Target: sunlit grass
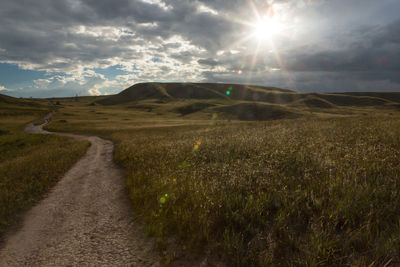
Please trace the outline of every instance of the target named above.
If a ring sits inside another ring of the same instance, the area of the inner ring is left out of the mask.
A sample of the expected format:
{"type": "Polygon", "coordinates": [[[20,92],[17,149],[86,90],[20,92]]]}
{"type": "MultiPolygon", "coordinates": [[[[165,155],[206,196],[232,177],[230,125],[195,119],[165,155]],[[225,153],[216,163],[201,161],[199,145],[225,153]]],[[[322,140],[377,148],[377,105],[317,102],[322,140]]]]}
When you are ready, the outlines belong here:
{"type": "Polygon", "coordinates": [[[186,246],[211,252],[217,251],[232,264],[237,266],[271,264],[369,265],[374,262],[379,265],[384,264],[390,260],[398,261],[400,249],[400,152],[400,121],[387,118],[306,120],[226,126],[209,129],[176,128],[115,134],[114,139],[118,142],[115,159],[127,169],[127,184],[135,210],[145,215],[151,233],[166,241],[170,235],[178,235],[182,243],[186,246]],[[165,203],[160,203],[160,198],[168,192],[165,203]]]}

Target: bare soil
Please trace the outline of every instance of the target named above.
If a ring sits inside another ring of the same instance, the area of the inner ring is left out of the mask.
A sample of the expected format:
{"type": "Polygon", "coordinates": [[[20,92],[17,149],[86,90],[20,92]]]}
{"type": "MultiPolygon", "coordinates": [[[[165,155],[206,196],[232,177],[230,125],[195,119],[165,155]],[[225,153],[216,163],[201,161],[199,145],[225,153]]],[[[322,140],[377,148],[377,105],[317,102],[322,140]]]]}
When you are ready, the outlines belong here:
{"type": "MultiPolygon", "coordinates": [[[[25,215],[21,228],[15,232],[8,234],[4,245],[0,250],[0,266],[159,266],[159,257],[153,251],[154,242],[143,234],[143,227],[132,220],[133,216],[124,183],[124,172],[113,161],[113,143],[98,137],[90,137],[67,134],[59,134],[71,137],[88,140],[92,144],[85,156],[75,164],[45,198],[25,215]]],[[[48,134],[43,128],[51,120],[51,114],[45,117],[46,123],[40,126],[28,125],[25,130],[26,132],[48,134]]]]}

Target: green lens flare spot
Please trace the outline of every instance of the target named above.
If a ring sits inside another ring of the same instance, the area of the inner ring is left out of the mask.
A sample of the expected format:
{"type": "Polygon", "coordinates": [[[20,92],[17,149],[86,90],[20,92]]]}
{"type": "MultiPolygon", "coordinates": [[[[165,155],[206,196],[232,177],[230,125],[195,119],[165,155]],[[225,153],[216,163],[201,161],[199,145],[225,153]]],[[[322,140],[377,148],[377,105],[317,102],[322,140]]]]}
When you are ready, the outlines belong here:
{"type": "Polygon", "coordinates": [[[160,200],[160,201],[161,204],[165,204],[166,200],[166,198],[165,197],[161,197],[160,200]]]}
{"type": "Polygon", "coordinates": [[[226,91],[226,95],[230,95],[230,91],[226,91]]]}

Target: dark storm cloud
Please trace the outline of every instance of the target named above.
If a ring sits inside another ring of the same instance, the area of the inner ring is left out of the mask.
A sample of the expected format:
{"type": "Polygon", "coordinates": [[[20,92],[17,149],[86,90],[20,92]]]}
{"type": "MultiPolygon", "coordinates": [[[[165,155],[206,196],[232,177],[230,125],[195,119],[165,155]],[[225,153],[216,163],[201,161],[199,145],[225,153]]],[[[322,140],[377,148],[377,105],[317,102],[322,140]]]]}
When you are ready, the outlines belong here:
{"type": "Polygon", "coordinates": [[[30,63],[44,65],[52,59],[57,58],[87,62],[94,58],[104,59],[115,56],[126,58],[127,54],[133,53],[129,47],[132,43],[145,40],[155,42],[160,42],[159,36],[165,39],[179,34],[186,40],[195,45],[211,51],[216,51],[223,45],[232,41],[231,34],[232,24],[222,17],[206,12],[197,12],[197,1],[167,1],[166,6],[134,0],[80,0],[57,1],[51,0],[45,0],[27,1],[22,5],[21,1],[10,1],[3,2],[0,12],[0,24],[4,26],[0,27],[0,47],[8,52],[0,54],[0,60],[15,62],[25,61],[30,63]],[[105,40],[101,37],[86,36],[78,35],[70,30],[73,26],[85,25],[87,27],[128,27],[134,33],[115,43],[105,40]],[[66,45],[73,43],[73,47],[66,45]]]}
{"type": "Polygon", "coordinates": [[[386,26],[363,31],[364,38],[344,49],[333,51],[326,51],[314,53],[310,52],[301,55],[301,51],[292,51],[286,58],[286,66],[287,70],[297,72],[316,72],[320,71],[344,73],[351,73],[356,78],[370,80],[389,80],[396,83],[400,83],[399,72],[400,74],[400,20],[386,26]]]}
{"type": "Polygon", "coordinates": [[[208,59],[199,59],[198,62],[199,64],[204,65],[211,66],[213,67],[218,65],[219,63],[215,60],[211,58],[206,58],[208,59]]]}
{"type": "Polygon", "coordinates": [[[171,54],[170,57],[179,61],[184,64],[192,63],[193,57],[192,53],[185,51],[184,52],[171,54]]]}
{"type": "Polygon", "coordinates": [[[112,1],[106,0],[81,0],[81,3],[91,10],[96,19],[101,19],[121,21],[125,18],[133,18],[136,22],[141,23],[147,23],[155,21],[170,21],[173,13],[165,10],[157,4],[148,3],[140,1],[122,0],[116,0],[112,1]]]}

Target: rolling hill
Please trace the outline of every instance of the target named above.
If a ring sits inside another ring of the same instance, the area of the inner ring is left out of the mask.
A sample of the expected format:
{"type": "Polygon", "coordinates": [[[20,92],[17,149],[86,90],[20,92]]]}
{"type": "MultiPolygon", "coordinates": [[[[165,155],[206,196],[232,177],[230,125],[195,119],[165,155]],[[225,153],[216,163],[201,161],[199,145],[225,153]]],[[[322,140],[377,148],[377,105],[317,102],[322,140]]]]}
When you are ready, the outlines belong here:
{"type": "Polygon", "coordinates": [[[37,112],[41,110],[45,113],[48,109],[47,105],[47,101],[43,100],[28,99],[20,98],[16,98],[5,95],[0,94],[0,115],[25,115],[37,112]]]}
{"type": "Polygon", "coordinates": [[[32,100],[33,101],[26,99],[20,98],[16,98],[9,96],[1,94],[0,95],[0,105],[13,105],[32,106],[40,106],[40,104],[32,100]]]}
{"type": "Polygon", "coordinates": [[[297,94],[295,91],[271,87],[254,86],[250,85],[228,84],[193,83],[192,83],[140,83],[132,86],[117,94],[96,102],[105,105],[110,105],[119,104],[147,99],[157,99],[166,101],[176,99],[227,99],[271,102],[280,102],[285,103],[289,102],[295,98],[297,94]],[[227,95],[227,91],[229,91],[229,95],[227,95]]]}
{"type": "Polygon", "coordinates": [[[244,120],[265,120],[300,117],[310,112],[322,114],[352,114],[356,110],[372,108],[390,108],[398,110],[400,102],[400,93],[337,93],[333,94],[321,93],[301,93],[291,90],[272,87],[236,84],[202,83],[138,83],[124,90],[118,94],[109,96],[96,101],[96,104],[108,106],[129,104],[129,107],[149,111],[168,112],[177,113],[184,116],[200,113],[218,113],[224,118],[244,120]]]}
{"type": "Polygon", "coordinates": [[[366,96],[370,97],[379,98],[394,102],[400,103],[400,92],[349,92],[345,93],[340,93],[343,94],[353,96],[366,96]]]}

